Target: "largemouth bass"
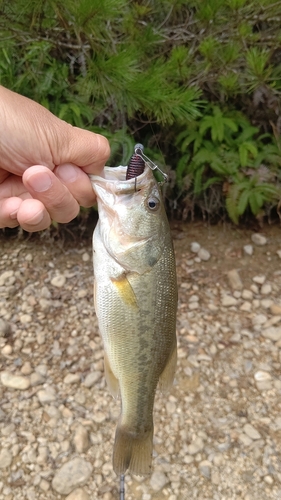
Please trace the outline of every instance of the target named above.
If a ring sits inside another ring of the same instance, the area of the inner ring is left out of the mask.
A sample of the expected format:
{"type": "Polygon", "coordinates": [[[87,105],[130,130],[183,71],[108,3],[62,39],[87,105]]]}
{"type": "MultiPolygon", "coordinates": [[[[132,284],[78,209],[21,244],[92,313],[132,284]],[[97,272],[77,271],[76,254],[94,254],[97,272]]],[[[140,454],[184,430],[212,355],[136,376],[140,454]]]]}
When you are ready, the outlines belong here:
{"type": "Polygon", "coordinates": [[[143,173],[137,177],[126,180],[126,167],[105,168],[105,177],[90,176],[98,202],[99,220],[93,235],[94,265],[94,286],[95,308],[105,351],[104,362],[106,380],[113,397],[121,397],[121,412],[116,431],[113,455],[113,468],[118,475],[123,474],[128,470],[137,475],[145,475],[151,472],[153,441],[153,409],[155,394],[158,383],[161,391],[165,391],[172,385],[176,364],[176,326],[177,290],[174,253],[170,230],[159,187],[149,167],[146,165],[143,173]]]}

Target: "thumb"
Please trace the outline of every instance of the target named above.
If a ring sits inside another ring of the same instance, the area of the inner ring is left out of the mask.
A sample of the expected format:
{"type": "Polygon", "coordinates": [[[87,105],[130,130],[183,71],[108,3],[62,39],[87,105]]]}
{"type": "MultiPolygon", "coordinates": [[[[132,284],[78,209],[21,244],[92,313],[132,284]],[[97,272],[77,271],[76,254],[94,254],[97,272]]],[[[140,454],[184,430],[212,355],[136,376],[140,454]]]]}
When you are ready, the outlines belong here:
{"type": "MultiPolygon", "coordinates": [[[[60,165],[66,163],[71,163],[80,167],[87,173],[93,173],[98,174],[102,171],[105,164],[110,155],[110,149],[108,141],[104,136],[89,131],[74,127],[69,124],[58,119],[60,123],[56,134],[54,147],[52,147],[53,158],[56,165],[60,165]]],[[[54,136],[52,133],[52,137],[54,140],[54,136]]]]}

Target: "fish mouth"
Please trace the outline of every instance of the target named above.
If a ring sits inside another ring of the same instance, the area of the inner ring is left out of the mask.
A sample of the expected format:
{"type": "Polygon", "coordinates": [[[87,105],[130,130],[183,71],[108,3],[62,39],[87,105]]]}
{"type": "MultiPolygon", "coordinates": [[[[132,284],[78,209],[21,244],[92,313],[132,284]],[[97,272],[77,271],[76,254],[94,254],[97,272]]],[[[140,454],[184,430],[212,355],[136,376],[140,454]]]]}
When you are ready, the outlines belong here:
{"type": "Polygon", "coordinates": [[[138,176],[131,179],[126,180],[127,166],[110,167],[106,166],[104,169],[104,177],[99,176],[95,175],[89,175],[93,188],[96,192],[96,186],[99,186],[105,189],[109,192],[116,194],[130,194],[135,192],[140,191],[147,186],[147,182],[151,179],[154,178],[151,170],[147,164],[145,164],[145,168],[143,173],[138,176]]]}

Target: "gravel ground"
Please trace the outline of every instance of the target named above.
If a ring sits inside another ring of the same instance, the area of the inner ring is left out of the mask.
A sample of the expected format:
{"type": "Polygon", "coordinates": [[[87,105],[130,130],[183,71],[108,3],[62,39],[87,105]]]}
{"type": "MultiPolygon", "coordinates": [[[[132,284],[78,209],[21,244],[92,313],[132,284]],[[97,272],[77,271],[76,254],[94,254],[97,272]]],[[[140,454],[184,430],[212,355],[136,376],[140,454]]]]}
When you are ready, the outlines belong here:
{"type": "MultiPolygon", "coordinates": [[[[154,471],[150,479],[126,476],[126,500],[189,500],[264,500],[281,498],[281,380],[280,376],[281,346],[281,227],[264,227],[262,235],[254,236],[252,231],[238,230],[225,226],[207,227],[200,225],[175,225],[174,232],[179,288],[178,331],[178,367],[174,387],[168,396],[157,395],[155,407],[154,471]]],[[[106,387],[103,372],[103,352],[93,308],[92,290],[93,280],[90,242],[58,242],[43,234],[29,240],[0,237],[0,500],[28,500],[51,499],[84,500],[95,499],[112,500],[118,498],[118,482],[112,470],[111,458],[116,421],[119,413],[119,402],[112,399],[106,387]]]]}

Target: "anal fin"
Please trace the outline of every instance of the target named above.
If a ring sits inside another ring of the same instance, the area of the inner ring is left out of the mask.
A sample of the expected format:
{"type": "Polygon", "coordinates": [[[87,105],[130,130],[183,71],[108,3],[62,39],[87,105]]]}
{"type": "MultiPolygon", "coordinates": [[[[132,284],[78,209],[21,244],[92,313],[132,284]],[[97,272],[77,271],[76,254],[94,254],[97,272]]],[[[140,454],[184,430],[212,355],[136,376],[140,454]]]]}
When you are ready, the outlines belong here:
{"type": "Polygon", "coordinates": [[[119,397],[120,393],[119,383],[118,380],[113,373],[111,368],[107,354],[106,355],[106,351],[104,354],[104,363],[105,377],[109,390],[113,397],[117,399],[119,397]]]}
{"type": "Polygon", "coordinates": [[[169,357],[166,365],[164,369],[159,378],[159,387],[161,392],[164,393],[168,391],[171,387],[173,383],[175,373],[176,369],[177,359],[177,346],[175,342],[175,345],[169,357]]]}

